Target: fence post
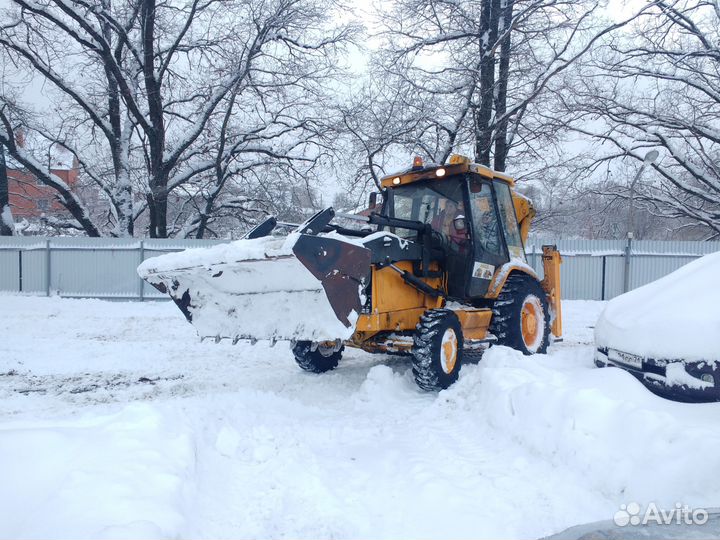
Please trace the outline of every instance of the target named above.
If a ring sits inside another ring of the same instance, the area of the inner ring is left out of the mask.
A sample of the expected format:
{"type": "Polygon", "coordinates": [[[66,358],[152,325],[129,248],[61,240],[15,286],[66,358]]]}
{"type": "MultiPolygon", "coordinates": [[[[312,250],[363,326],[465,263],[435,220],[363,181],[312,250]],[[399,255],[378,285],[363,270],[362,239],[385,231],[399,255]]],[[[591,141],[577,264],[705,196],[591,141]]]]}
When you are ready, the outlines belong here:
{"type": "Polygon", "coordinates": [[[533,243],[532,248],[532,262],[533,270],[534,268],[537,272],[537,262],[536,245],[537,244],[533,243]]]}
{"type": "Polygon", "coordinates": [[[602,255],[602,264],[601,295],[601,300],[605,301],[606,289],[606,255],[602,255]]]}
{"type": "Polygon", "coordinates": [[[46,295],[50,297],[51,289],[51,273],[52,269],[51,264],[51,249],[50,240],[48,237],[46,240],[46,265],[45,269],[46,277],[46,295]]]}
{"type": "MultiPolygon", "coordinates": [[[[144,282],[142,278],[141,279],[138,274],[139,286],[139,290],[138,292],[140,301],[144,301],[144,282]]],[[[138,265],[144,263],[144,240],[141,238],[139,248],[139,257],[140,261],[138,265]]]]}
{"type": "Polygon", "coordinates": [[[22,248],[18,248],[18,269],[19,275],[18,273],[19,279],[18,283],[19,287],[19,292],[23,292],[23,267],[22,252],[22,248]]]}
{"type": "Polygon", "coordinates": [[[633,233],[628,231],[627,238],[627,242],[625,252],[624,273],[623,288],[623,292],[628,292],[630,285],[630,272],[631,268],[630,263],[632,248],[633,233]]]}

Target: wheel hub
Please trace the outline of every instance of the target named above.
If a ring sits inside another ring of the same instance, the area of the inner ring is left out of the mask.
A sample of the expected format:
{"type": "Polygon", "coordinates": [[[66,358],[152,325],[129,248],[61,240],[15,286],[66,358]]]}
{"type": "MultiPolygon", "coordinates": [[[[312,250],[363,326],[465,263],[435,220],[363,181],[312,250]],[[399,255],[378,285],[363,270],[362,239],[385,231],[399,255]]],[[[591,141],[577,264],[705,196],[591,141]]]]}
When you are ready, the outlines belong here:
{"type": "Polygon", "coordinates": [[[328,357],[339,351],[342,345],[342,343],[338,340],[336,341],[326,341],[312,344],[315,346],[311,350],[316,350],[324,357],[328,357]]]}
{"type": "Polygon", "coordinates": [[[521,313],[521,331],[524,343],[529,351],[534,352],[538,349],[543,335],[544,317],[542,306],[539,299],[534,296],[530,296],[523,301],[521,313]]]}
{"type": "Polygon", "coordinates": [[[458,341],[456,333],[452,328],[448,328],[443,335],[441,346],[441,364],[443,371],[447,374],[453,373],[457,360],[458,346],[458,341]]]}

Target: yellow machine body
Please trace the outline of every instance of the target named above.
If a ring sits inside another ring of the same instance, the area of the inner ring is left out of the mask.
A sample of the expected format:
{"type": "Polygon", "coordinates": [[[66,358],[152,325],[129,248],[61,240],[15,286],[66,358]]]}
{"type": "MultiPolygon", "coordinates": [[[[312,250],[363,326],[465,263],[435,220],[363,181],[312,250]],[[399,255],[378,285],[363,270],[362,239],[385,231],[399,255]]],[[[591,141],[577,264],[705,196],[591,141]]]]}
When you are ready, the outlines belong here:
{"type": "MultiPolygon", "coordinates": [[[[369,312],[358,316],[355,332],[347,344],[373,352],[386,352],[409,351],[412,347],[412,340],[405,335],[391,335],[414,330],[423,314],[428,310],[436,308],[448,308],[454,311],[461,323],[466,344],[486,341],[494,312],[490,307],[472,307],[463,305],[447,304],[442,297],[433,297],[422,292],[404,281],[396,270],[386,267],[379,268],[373,264],[371,276],[372,302],[369,312]],[[376,339],[379,334],[387,335],[385,341],[376,339]]],[[[532,220],[536,214],[530,199],[514,191],[515,183],[513,178],[484,166],[472,163],[462,156],[453,156],[446,166],[388,176],[382,179],[381,185],[388,189],[431,178],[441,183],[445,177],[471,172],[478,174],[486,178],[503,180],[511,186],[514,208],[523,244],[527,241],[532,220]],[[439,177],[437,169],[443,169],[439,177]]],[[[562,318],[560,294],[560,271],[561,257],[555,246],[543,246],[543,261],[544,279],[540,280],[532,268],[519,261],[512,260],[496,269],[485,297],[489,300],[496,299],[503,289],[509,276],[515,273],[525,273],[538,280],[546,294],[552,317],[551,332],[558,339],[562,335],[562,318]]],[[[432,287],[447,290],[447,273],[441,278],[419,278],[432,287]]],[[[411,271],[413,265],[409,262],[400,262],[396,265],[403,270],[411,271]]]]}

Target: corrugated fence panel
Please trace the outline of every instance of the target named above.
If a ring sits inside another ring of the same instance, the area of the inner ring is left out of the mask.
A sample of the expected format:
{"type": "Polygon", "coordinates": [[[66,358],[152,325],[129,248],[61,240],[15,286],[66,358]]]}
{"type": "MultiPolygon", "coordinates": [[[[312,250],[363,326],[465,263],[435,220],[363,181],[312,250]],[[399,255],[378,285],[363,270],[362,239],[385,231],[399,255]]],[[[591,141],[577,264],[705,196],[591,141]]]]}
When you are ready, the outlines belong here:
{"type": "MultiPolygon", "coordinates": [[[[682,266],[698,258],[692,255],[680,256],[679,255],[667,256],[660,254],[646,254],[646,255],[631,256],[630,269],[630,278],[629,287],[633,289],[656,280],[676,270],[682,266]]],[[[720,269],[718,269],[718,274],[720,277],[720,269]]]]}
{"type": "MultiPolygon", "coordinates": [[[[56,238],[48,239],[40,237],[0,237],[0,291],[18,292],[22,281],[22,292],[30,294],[58,294],[62,296],[141,299],[167,297],[139,279],[135,270],[142,261],[165,253],[200,247],[208,247],[226,242],[218,240],[56,238]],[[20,278],[20,256],[22,252],[22,280],[20,278]]],[[[561,270],[563,299],[610,299],[622,293],[624,288],[626,240],[561,240],[532,236],[526,246],[528,262],[542,278],[542,245],[555,244],[560,249],[563,259],[561,270]]],[[[720,242],[633,241],[630,262],[630,287],[635,288],[659,278],[702,255],[720,250],[720,242]]]]}
{"type": "Polygon", "coordinates": [[[542,253],[541,248],[537,245],[527,245],[526,248],[526,252],[528,263],[536,272],[541,278],[544,277],[543,267],[542,260],[542,253]]]}
{"type": "Polygon", "coordinates": [[[556,245],[559,250],[569,256],[576,254],[592,254],[596,256],[603,254],[618,254],[625,251],[626,242],[622,240],[589,240],[585,239],[565,240],[559,240],[531,235],[528,242],[528,246],[535,246],[538,251],[541,251],[541,245],[556,245]]]}
{"type": "Polygon", "coordinates": [[[647,253],[671,255],[676,254],[681,254],[702,255],[715,252],[720,250],[720,242],[681,241],[662,241],[642,240],[640,241],[634,241],[632,245],[633,253],[641,255],[647,253]]]}
{"type": "MultiPolygon", "coordinates": [[[[172,239],[147,239],[143,241],[142,255],[138,255],[138,262],[136,267],[143,261],[166,253],[182,251],[186,249],[199,248],[205,248],[228,242],[223,240],[172,239]]],[[[142,298],[155,298],[160,299],[168,296],[161,293],[148,283],[140,280],[141,284],[137,286],[142,288],[142,298]]]]}
{"type": "Polygon", "coordinates": [[[32,294],[45,294],[47,290],[46,272],[47,256],[46,247],[47,243],[45,238],[35,237],[1,237],[0,242],[0,291],[22,292],[32,294]]]}
{"type": "Polygon", "coordinates": [[[624,281],[625,256],[610,256],[606,256],[606,267],[605,300],[611,299],[623,293],[624,281]]]}
{"type": "Polygon", "coordinates": [[[20,271],[19,250],[17,251],[8,249],[0,251],[0,291],[4,291],[19,292],[19,279],[20,271]]]}
{"type": "Polygon", "coordinates": [[[46,294],[48,285],[47,280],[47,262],[48,252],[43,248],[23,251],[23,292],[35,294],[46,294]]]}
{"type": "Polygon", "coordinates": [[[51,241],[51,291],[58,291],[62,296],[85,297],[104,297],[137,298],[139,289],[139,279],[135,273],[138,263],[139,241],[134,239],[114,239],[110,241],[100,238],[58,238],[51,241]]]}
{"type": "MultiPolygon", "coordinates": [[[[591,299],[595,300],[608,299],[622,293],[623,281],[625,241],[619,240],[560,240],[531,236],[527,248],[528,253],[541,253],[542,245],[556,245],[562,256],[561,274],[562,296],[566,299],[591,299]],[[605,262],[605,279],[603,282],[603,258],[605,262]]],[[[542,276],[542,257],[528,256],[534,269],[542,276]]]]}
{"type": "Polygon", "coordinates": [[[589,255],[578,255],[570,257],[564,257],[561,267],[561,285],[563,297],[569,299],[586,299],[601,300],[602,268],[602,258],[596,257],[589,255]]]}
{"type": "MultiPolygon", "coordinates": [[[[674,241],[665,242],[661,241],[634,241],[632,245],[632,253],[630,265],[630,288],[633,289],[658,279],[674,271],[702,255],[720,251],[720,242],[674,241]]],[[[720,268],[717,273],[720,275],[720,268]]]]}

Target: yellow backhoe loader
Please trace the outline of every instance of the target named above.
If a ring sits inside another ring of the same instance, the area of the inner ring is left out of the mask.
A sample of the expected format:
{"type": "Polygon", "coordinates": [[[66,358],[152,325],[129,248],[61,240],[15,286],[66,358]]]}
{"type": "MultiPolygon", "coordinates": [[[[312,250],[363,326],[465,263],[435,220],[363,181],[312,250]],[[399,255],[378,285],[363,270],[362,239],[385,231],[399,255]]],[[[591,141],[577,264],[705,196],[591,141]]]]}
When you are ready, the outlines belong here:
{"type": "Polygon", "coordinates": [[[553,337],[561,338],[560,255],[554,246],[543,246],[543,280],[527,263],[524,247],[535,212],[529,200],[514,190],[514,179],[454,154],[446,165],[426,165],[417,157],[408,170],[382,178],[382,203],[373,194],[369,216],[336,215],[331,207],[320,212],[285,236],[275,235],[284,225],[269,217],[243,239],[229,244],[148,259],[138,269],[140,275],[162,292],[167,292],[204,339],[289,340],[297,363],[306,371],[320,373],[336,368],[347,345],[371,352],[410,355],[416,383],[425,390],[445,389],[457,379],[465,353],[492,344],[506,345],[528,354],[544,353],[553,337]],[[360,230],[348,226],[351,221],[363,222],[360,230]]]}

